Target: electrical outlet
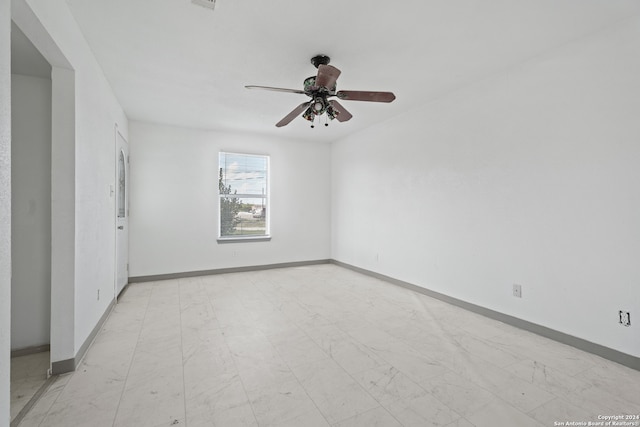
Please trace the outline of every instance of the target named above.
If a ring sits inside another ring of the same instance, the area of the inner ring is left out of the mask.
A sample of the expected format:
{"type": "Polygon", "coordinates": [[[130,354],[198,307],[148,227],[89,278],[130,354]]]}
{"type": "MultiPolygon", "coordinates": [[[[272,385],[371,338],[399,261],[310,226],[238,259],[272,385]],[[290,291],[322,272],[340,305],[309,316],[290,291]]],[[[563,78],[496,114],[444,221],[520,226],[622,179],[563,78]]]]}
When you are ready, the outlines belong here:
{"type": "Polygon", "coordinates": [[[513,296],[518,298],[522,298],[522,286],[518,284],[514,284],[513,287],[513,296]]]}
{"type": "Polygon", "coordinates": [[[630,318],[630,312],[620,310],[619,313],[619,323],[624,326],[628,327],[631,325],[630,318]]]}

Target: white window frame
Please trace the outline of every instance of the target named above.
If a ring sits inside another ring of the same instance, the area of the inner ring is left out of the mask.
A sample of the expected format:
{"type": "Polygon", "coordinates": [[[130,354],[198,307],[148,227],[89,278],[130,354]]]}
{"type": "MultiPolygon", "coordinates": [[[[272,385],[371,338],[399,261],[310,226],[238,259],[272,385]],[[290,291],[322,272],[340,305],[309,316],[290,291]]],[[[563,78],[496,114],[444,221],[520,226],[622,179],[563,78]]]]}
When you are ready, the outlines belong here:
{"type": "Polygon", "coordinates": [[[250,242],[259,241],[267,241],[271,240],[270,227],[271,210],[270,201],[270,156],[265,154],[256,154],[242,153],[227,151],[220,151],[218,155],[217,172],[216,177],[219,178],[220,167],[222,168],[221,162],[223,155],[230,155],[248,157],[257,157],[266,159],[266,182],[264,194],[254,194],[240,193],[229,195],[220,194],[219,188],[218,192],[217,214],[218,218],[218,243],[250,242]],[[222,226],[221,203],[223,198],[253,199],[260,198],[264,198],[266,211],[265,218],[265,235],[238,235],[222,236],[222,226]]]}

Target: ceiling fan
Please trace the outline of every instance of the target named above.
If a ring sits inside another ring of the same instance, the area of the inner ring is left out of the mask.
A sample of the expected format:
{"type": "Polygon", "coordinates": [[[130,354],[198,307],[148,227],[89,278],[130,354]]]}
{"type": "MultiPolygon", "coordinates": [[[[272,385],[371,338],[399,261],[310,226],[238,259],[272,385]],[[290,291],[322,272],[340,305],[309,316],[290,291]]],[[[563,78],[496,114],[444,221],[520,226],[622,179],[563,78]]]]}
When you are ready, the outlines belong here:
{"type": "MultiPolygon", "coordinates": [[[[244,86],[248,89],[259,89],[308,95],[312,99],[302,103],[276,124],[278,128],[290,123],[294,118],[302,113],[302,117],[311,122],[311,126],[313,129],[315,117],[325,113],[330,120],[336,119],[340,122],[351,120],[352,116],[337,100],[328,98],[336,97],[341,100],[356,101],[381,102],[389,103],[395,99],[395,95],[391,92],[355,91],[344,90],[336,91],[336,81],[342,71],[328,64],[331,60],[327,55],[318,55],[311,58],[311,62],[318,70],[317,75],[305,78],[302,90],[280,88],[274,87],[250,85],[244,86]]],[[[329,126],[327,121],[324,126],[329,126]]]]}

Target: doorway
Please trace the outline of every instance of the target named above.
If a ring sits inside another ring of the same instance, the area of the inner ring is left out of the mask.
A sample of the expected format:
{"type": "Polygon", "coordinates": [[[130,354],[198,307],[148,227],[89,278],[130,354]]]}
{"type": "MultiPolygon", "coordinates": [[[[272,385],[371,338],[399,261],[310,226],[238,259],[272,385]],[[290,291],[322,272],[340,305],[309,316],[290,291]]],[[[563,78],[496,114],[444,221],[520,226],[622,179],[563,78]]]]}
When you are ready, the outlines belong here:
{"type": "Polygon", "coordinates": [[[52,194],[51,190],[52,160],[52,67],[16,24],[12,22],[11,33],[11,107],[12,149],[11,156],[12,172],[11,195],[12,200],[11,227],[12,232],[11,247],[11,368],[10,405],[11,419],[15,419],[46,380],[50,364],[52,221],[52,194]]]}

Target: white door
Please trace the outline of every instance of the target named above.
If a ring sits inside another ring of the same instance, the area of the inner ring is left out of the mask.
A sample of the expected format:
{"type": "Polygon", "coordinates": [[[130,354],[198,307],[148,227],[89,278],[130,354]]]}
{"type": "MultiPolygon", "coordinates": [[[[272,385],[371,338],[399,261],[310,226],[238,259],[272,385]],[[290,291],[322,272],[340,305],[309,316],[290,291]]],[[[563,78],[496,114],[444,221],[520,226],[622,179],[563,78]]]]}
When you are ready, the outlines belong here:
{"type": "Polygon", "coordinates": [[[129,155],[128,144],[116,128],[116,183],[115,187],[116,205],[116,285],[116,298],[128,282],[128,244],[129,190],[129,155]]]}

